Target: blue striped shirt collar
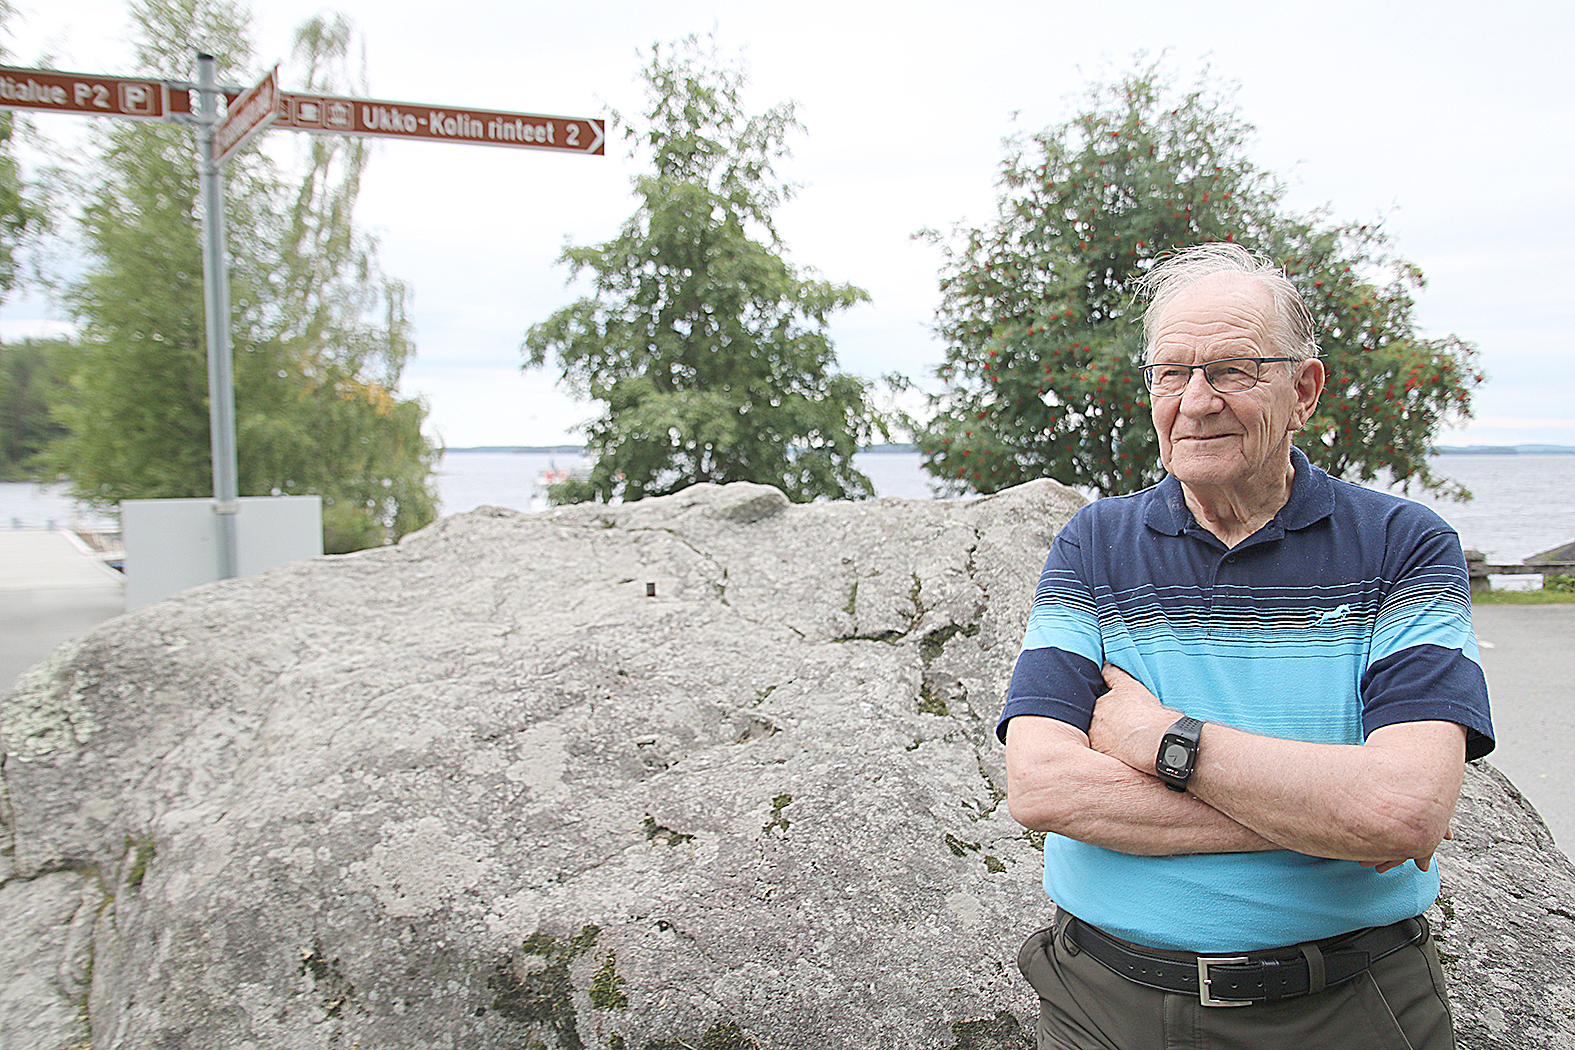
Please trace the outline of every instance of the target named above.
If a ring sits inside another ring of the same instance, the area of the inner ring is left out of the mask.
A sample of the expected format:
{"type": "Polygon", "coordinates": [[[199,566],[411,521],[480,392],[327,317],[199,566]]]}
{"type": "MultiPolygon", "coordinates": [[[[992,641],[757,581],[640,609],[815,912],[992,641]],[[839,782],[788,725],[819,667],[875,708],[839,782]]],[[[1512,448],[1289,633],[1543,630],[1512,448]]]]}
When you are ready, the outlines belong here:
{"type": "MultiPolygon", "coordinates": [[[[1312,465],[1304,453],[1293,445],[1291,452],[1294,475],[1290,497],[1270,524],[1286,531],[1306,528],[1331,515],[1334,509],[1334,482],[1323,470],[1312,465]]],[[[1163,534],[1177,537],[1197,525],[1186,503],[1180,482],[1168,473],[1161,482],[1149,490],[1144,522],[1149,527],[1163,534]]]]}

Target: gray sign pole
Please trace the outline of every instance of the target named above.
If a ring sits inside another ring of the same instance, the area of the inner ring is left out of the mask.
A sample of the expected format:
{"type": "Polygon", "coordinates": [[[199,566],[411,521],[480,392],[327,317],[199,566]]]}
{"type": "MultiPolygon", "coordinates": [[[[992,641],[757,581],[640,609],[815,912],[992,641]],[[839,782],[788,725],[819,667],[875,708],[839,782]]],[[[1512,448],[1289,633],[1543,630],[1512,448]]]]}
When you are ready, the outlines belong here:
{"type": "Polygon", "coordinates": [[[217,550],[219,578],[233,578],[239,575],[236,536],[236,515],[238,511],[238,472],[228,276],[221,162],[215,150],[214,133],[223,115],[222,95],[216,86],[215,61],[211,55],[198,54],[198,86],[199,102],[197,132],[203,217],[202,222],[205,312],[209,382],[210,435],[214,496],[213,509],[217,517],[217,550]]]}

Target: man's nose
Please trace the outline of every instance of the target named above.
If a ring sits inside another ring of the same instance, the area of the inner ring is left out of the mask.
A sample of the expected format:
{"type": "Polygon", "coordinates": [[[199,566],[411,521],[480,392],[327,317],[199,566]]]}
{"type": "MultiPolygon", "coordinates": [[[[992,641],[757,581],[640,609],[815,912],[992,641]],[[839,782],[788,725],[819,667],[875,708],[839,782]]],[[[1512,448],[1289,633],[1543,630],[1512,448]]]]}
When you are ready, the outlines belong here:
{"type": "Polygon", "coordinates": [[[1190,374],[1187,385],[1181,395],[1179,408],[1190,414],[1210,414],[1217,410],[1222,400],[1221,396],[1208,381],[1203,368],[1196,368],[1190,374]]]}

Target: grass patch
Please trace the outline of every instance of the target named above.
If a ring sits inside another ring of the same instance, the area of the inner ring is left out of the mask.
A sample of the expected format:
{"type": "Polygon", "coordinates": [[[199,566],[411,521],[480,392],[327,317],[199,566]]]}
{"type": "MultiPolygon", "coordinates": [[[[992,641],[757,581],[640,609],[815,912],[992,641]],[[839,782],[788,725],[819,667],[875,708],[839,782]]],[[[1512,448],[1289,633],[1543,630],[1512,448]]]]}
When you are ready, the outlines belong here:
{"type": "Polygon", "coordinates": [[[1473,605],[1499,604],[1512,605],[1568,604],[1575,603],[1575,592],[1543,588],[1536,590],[1517,591],[1507,590],[1494,590],[1473,592],[1471,597],[1473,605]]]}
{"type": "Polygon", "coordinates": [[[1472,593],[1473,604],[1532,604],[1575,603],[1575,575],[1561,574],[1544,575],[1542,588],[1534,590],[1489,590],[1472,593]]]}

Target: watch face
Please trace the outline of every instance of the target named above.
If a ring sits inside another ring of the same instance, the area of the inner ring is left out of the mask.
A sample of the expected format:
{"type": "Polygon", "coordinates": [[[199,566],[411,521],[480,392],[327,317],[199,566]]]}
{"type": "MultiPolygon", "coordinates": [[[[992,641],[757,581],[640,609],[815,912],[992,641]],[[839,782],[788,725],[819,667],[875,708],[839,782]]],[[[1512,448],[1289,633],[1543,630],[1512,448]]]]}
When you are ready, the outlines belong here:
{"type": "Polygon", "coordinates": [[[1169,788],[1178,791],[1185,791],[1196,761],[1200,733],[1203,722],[1183,716],[1162,738],[1155,764],[1156,772],[1169,788]]]}

